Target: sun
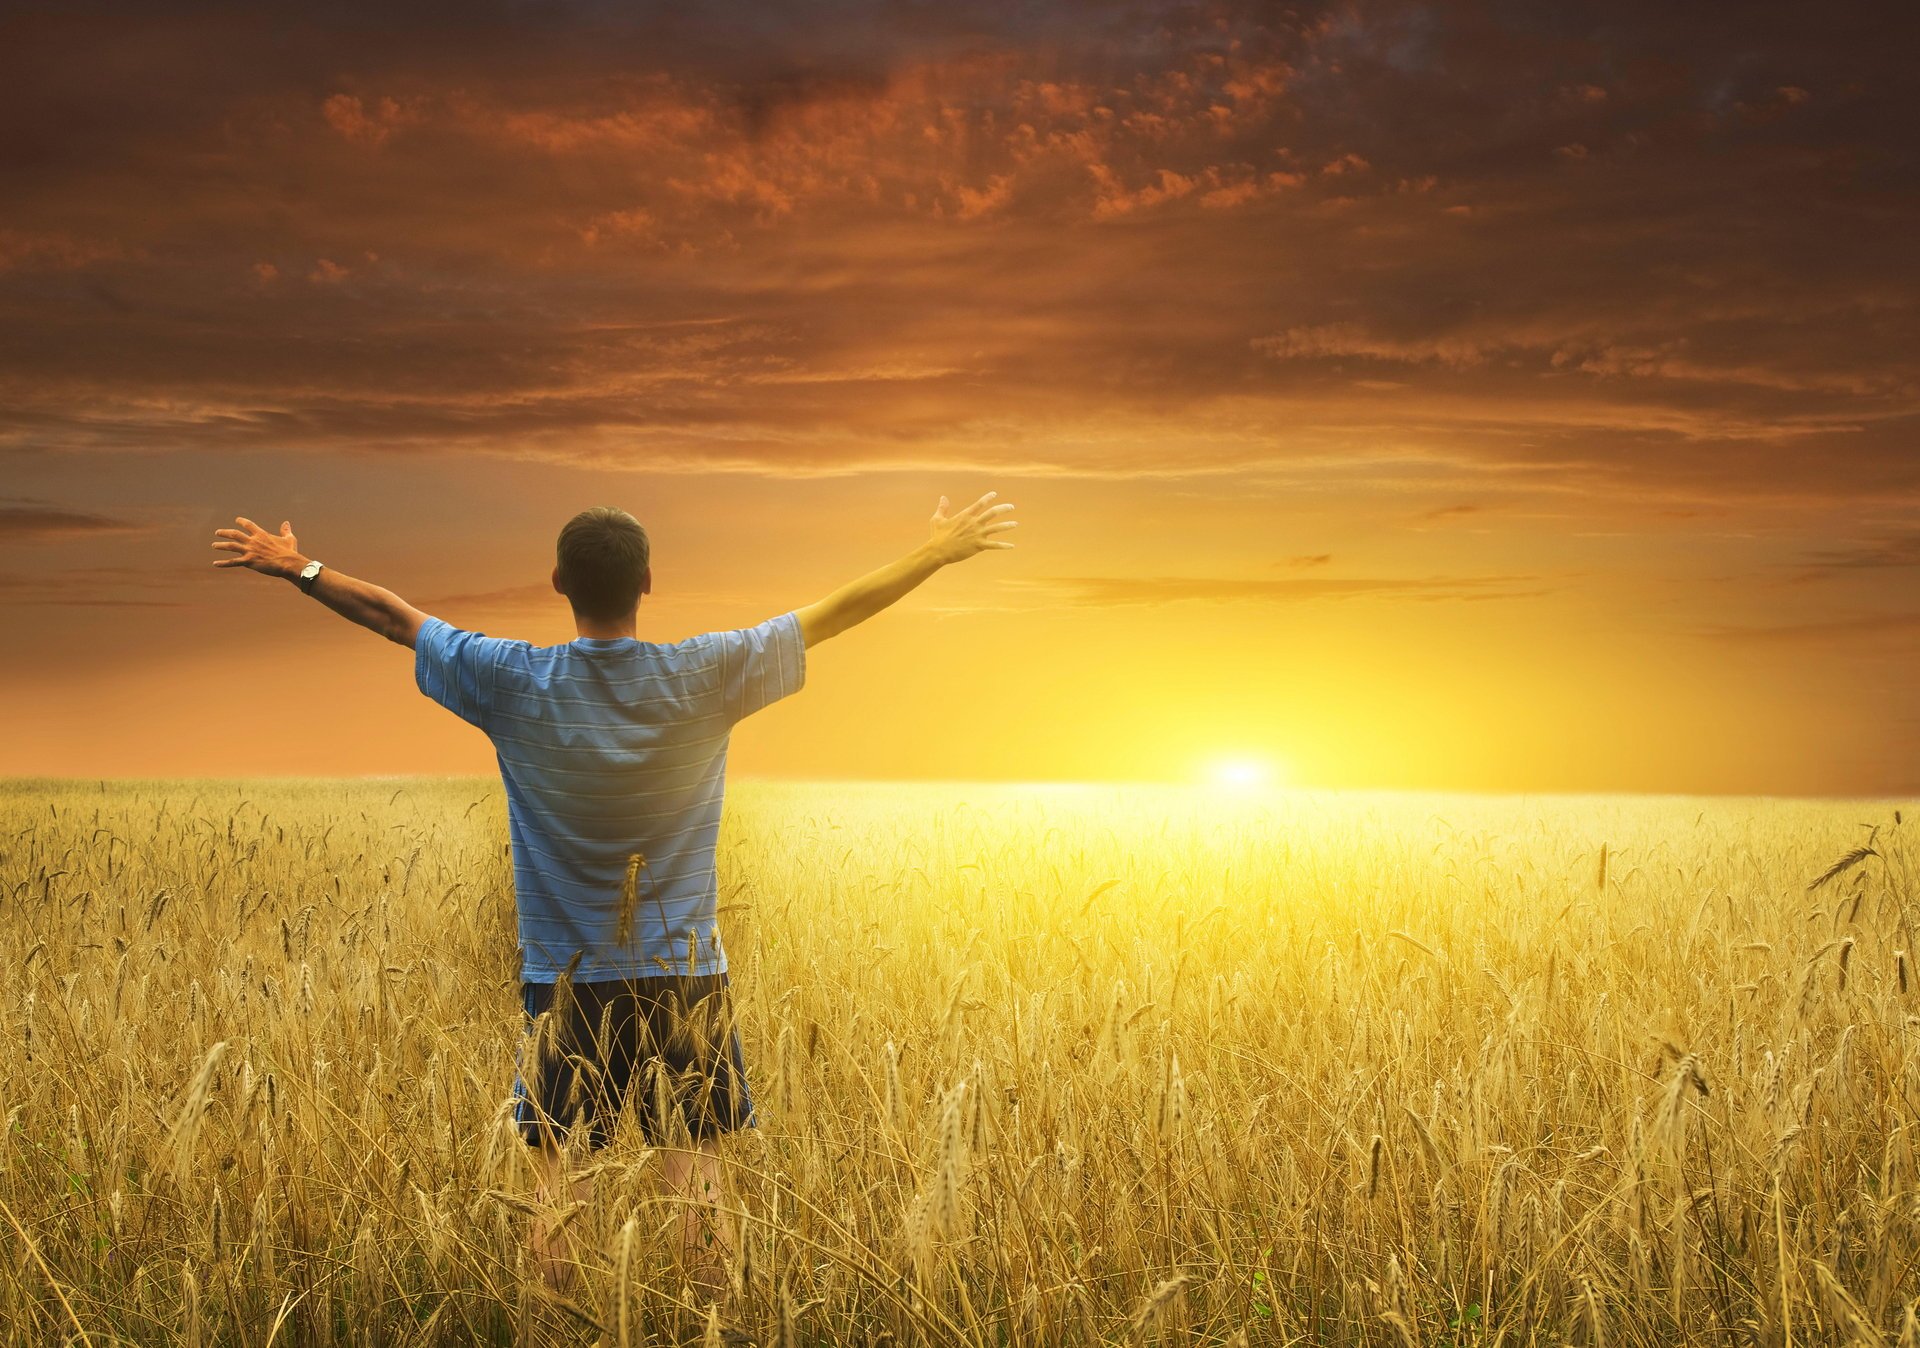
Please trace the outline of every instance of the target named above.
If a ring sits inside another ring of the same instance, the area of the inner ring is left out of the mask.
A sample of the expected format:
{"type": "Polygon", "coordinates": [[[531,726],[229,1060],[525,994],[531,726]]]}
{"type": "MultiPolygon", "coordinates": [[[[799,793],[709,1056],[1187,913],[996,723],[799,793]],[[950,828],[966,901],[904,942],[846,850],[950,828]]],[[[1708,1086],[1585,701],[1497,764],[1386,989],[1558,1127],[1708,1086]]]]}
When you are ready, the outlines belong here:
{"type": "Polygon", "coordinates": [[[1205,779],[1210,785],[1230,791],[1249,792],[1281,785],[1283,775],[1279,765],[1273,759],[1247,755],[1217,757],[1206,764],[1205,779]]]}

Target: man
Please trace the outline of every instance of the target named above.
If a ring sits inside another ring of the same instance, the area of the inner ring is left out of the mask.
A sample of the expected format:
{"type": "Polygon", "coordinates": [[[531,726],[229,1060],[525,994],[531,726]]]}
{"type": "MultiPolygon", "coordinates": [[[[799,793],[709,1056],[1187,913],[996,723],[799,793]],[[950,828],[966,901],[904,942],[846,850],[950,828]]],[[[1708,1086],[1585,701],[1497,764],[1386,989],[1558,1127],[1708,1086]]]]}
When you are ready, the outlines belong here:
{"type": "Polygon", "coordinates": [[[509,808],[525,1010],[533,1033],[515,1089],[517,1121],[536,1158],[542,1212],[531,1233],[533,1252],[550,1284],[565,1288],[575,1273],[561,1226],[590,1198],[591,1180],[568,1182],[567,1139],[577,1129],[588,1151],[606,1143],[621,1109],[631,1107],[663,1160],[662,1181],[680,1203],[683,1258],[690,1281],[714,1302],[724,1299],[733,1240],[719,1165],[719,1138],[754,1121],[728,995],[727,960],[716,921],[716,852],[729,730],[738,720],[802,687],[806,649],[881,612],[945,566],[1012,543],[994,536],[1016,527],[992,492],[954,514],[942,496],[924,544],[815,603],[750,627],[661,644],[637,639],[637,606],[651,588],[649,541],[643,528],[623,511],[599,507],[572,518],[559,534],[552,585],[572,607],[579,638],[547,648],[461,630],[303,554],[287,521],[277,535],[243,517],[215,535],[216,567],[243,567],[288,580],[339,615],[414,650],[419,689],[487,734],[495,746],[509,808]],[[574,1204],[555,1212],[570,1186],[574,1204]]]}

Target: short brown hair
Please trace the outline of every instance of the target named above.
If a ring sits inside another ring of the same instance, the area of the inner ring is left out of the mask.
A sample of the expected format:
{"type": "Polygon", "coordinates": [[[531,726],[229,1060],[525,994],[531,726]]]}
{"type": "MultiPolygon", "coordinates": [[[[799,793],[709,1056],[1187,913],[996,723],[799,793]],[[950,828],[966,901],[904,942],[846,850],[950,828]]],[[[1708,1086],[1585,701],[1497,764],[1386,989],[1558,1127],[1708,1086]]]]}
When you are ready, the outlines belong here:
{"type": "Polygon", "coordinates": [[[579,616],[603,620],[622,618],[636,610],[650,559],[649,539],[644,529],[627,511],[605,506],[584,510],[568,521],[559,534],[556,551],[560,587],[579,616]]]}

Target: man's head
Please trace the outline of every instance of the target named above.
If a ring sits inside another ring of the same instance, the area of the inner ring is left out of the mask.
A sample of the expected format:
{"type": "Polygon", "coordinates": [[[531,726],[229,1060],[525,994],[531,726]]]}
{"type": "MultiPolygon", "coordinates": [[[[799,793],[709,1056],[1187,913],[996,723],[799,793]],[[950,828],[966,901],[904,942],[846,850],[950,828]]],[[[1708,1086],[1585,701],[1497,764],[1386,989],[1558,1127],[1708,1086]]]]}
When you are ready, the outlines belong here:
{"type": "Polygon", "coordinates": [[[564,526],[557,541],[554,589],[567,597],[578,618],[613,622],[634,614],[641,596],[651,589],[649,540],[643,527],[627,512],[613,507],[594,507],[575,516],[564,526]]]}

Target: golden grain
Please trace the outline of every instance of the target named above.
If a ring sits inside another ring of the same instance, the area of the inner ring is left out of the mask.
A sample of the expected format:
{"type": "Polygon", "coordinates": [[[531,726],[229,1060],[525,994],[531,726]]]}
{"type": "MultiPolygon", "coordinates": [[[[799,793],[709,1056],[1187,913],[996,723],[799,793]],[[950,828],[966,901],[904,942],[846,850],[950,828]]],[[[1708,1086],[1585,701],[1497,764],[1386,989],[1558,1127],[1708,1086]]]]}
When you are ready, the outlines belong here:
{"type": "MultiPolygon", "coordinates": [[[[1913,992],[1916,851],[1898,820],[1854,847],[1867,803],[1214,795],[1173,790],[739,785],[732,794],[720,854],[726,944],[760,1128],[724,1149],[742,1230],[741,1317],[766,1341],[1049,1347],[1132,1341],[1645,1344],[1920,1339],[1913,992]]],[[[569,1304],[543,1297],[523,1252],[532,1172],[510,1116],[520,1028],[500,788],[420,783],[0,783],[0,1231],[28,1254],[0,1260],[0,1341],[458,1344],[512,1338],[566,1345],[701,1341],[713,1325],[681,1300],[673,1221],[629,1120],[606,1155],[599,1204],[575,1217],[586,1279],[569,1304]]],[[[643,865],[629,905],[650,922],[643,865]]]]}

